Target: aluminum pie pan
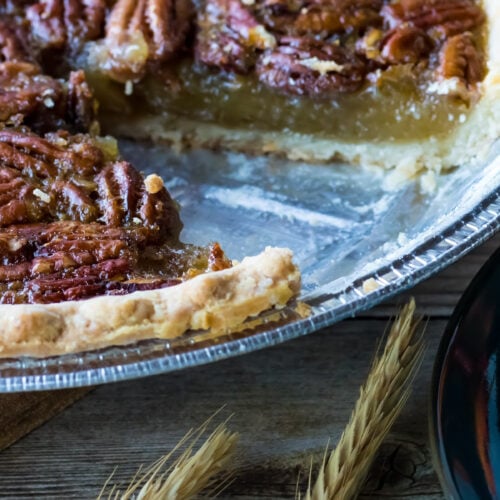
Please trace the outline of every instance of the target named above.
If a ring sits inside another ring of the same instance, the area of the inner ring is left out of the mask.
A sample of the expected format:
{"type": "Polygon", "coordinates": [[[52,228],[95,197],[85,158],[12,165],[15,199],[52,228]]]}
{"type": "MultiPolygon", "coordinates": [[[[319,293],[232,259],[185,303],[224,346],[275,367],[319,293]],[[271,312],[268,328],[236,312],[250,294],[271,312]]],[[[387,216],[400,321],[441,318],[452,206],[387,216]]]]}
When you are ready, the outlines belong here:
{"type": "Polygon", "coordinates": [[[269,321],[256,330],[212,338],[203,333],[194,333],[171,342],[155,340],[99,350],[40,359],[25,357],[0,359],[0,392],[47,390],[100,384],[169,372],[204,364],[265,348],[308,334],[365,310],[435,274],[470,251],[495,233],[500,227],[500,144],[495,145],[487,162],[471,166],[463,166],[453,172],[436,178],[437,187],[431,194],[422,194],[419,181],[409,182],[397,190],[388,191],[385,187],[386,175],[380,172],[339,165],[327,166],[299,164],[271,158],[250,158],[243,155],[195,151],[181,156],[165,148],[125,142],[122,148],[123,154],[144,170],[161,173],[174,197],[179,200],[187,230],[183,235],[184,240],[202,244],[210,240],[219,240],[231,257],[240,258],[244,255],[258,252],[266,244],[292,247],[303,273],[303,291],[300,299],[310,305],[312,314],[304,320],[285,309],[280,322],[269,321]]]}

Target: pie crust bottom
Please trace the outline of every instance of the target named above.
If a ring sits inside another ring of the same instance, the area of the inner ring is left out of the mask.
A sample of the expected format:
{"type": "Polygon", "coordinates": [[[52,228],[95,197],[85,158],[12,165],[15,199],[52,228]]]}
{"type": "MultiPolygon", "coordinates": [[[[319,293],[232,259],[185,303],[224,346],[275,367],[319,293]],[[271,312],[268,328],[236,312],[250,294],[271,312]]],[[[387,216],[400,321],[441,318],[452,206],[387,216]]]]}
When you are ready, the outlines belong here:
{"type": "Polygon", "coordinates": [[[227,332],[241,325],[243,321],[273,307],[283,307],[300,289],[300,274],[292,259],[292,252],[287,249],[269,247],[259,255],[245,258],[240,263],[229,269],[204,274],[172,287],[120,296],[102,296],[91,299],[44,305],[0,305],[0,315],[2,322],[0,333],[0,353],[2,357],[24,355],[39,357],[100,348],[151,338],[172,339],[192,330],[209,330],[214,333],[227,332]]]}

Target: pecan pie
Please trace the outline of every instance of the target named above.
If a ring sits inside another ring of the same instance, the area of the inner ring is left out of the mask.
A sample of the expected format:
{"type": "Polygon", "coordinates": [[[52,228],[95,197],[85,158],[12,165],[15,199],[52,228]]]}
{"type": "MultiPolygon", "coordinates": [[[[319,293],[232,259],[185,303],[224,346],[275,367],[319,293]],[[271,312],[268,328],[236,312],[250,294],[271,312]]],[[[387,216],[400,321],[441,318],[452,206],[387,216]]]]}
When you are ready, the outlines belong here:
{"type": "Polygon", "coordinates": [[[121,156],[114,140],[100,132],[171,142],[178,146],[219,146],[247,152],[283,154],[291,158],[321,161],[338,159],[396,169],[409,177],[423,169],[436,171],[483,157],[500,132],[500,4],[493,0],[0,0],[0,315],[0,355],[23,354],[45,355],[80,350],[152,337],[171,337],[196,329],[228,330],[266,309],[283,305],[299,291],[300,276],[287,249],[269,249],[234,266],[217,244],[201,248],[179,242],[181,224],[177,208],[158,176],[145,177],[121,156]]]}
{"type": "Polygon", "coordinates": [[[390,168],[397,167],[410,174],[424,168],[437,171],[483,157],[500,132],[500,16],[498,0],[198,0],[193,8],[190,0],[118,0],[110,4],[98,35],[82,37],[74,69],[83,63],[90,81],[103,101],[101,109],[106,128],[120,134],[173,142],[177,145],[220,146],[243,151],[284,154],[293,159],[324,161],[335,159],[390,168]]]}

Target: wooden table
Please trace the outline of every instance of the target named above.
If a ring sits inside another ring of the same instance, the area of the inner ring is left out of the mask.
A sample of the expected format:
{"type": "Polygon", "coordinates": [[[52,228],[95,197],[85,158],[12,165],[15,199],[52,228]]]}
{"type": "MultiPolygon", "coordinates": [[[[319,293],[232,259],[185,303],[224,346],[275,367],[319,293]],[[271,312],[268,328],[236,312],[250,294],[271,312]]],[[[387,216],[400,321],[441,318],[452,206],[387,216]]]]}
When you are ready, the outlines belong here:
{"type": "Polygon", "coordinates": [[[196,427],[224,404],[223,417],[233,414],[228,427],[241,433],[238,461],[233,464],[235,479],[222,496],[226,498],[294,498],[298,474],[305,483],[311,456],[318,464],[329,438],[334,445],[346,423],[378,342],[389,319],[410,294],[416,297],[419,310],[429,317],[426,355],[414,385],[412,396],[383,446],[362,494],[362,498],[415,498],[437,499],[444,497],[432,466],[428,442],[427,417],[432,366],[440,337],[456,302],[475,273],[500,243],[499,235],[453,266],[409,292],[359,316],[316,333],[272,348],[237,358],[172,374],[99,387],[68,409],[0,454],[0,496],[15,498],[95,498],[104,482],[116,466],[115,480],[127,480],[141,464],[150,463],[171,448],[189,428],[196,427]]]}

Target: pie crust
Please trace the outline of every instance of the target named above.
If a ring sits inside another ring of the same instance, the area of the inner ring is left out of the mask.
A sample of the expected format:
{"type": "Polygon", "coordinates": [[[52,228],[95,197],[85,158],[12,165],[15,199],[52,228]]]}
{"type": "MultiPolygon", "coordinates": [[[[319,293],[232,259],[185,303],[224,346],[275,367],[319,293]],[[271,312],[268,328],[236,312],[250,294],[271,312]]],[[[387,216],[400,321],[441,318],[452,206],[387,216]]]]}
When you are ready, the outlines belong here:
{"type": "Polygon", "coordinates": [[[292,254],[288,249],[268,248],[258,256],[244,258],[242,262],[229,269],[200,275],[178,285],[162,289],[133,293],[122,296],[101,296],[91,299],[39,305],[0,305],[0,315],[2,322],[0,341],[0,357],[20,355],[46,356],[99,348],[153,338],[172,339],[192,330],[208,330],[223,333],[241,325],[246,319],[274,307],[282,307],[300,291],[300,273],[292,261],[292,254]]]}

